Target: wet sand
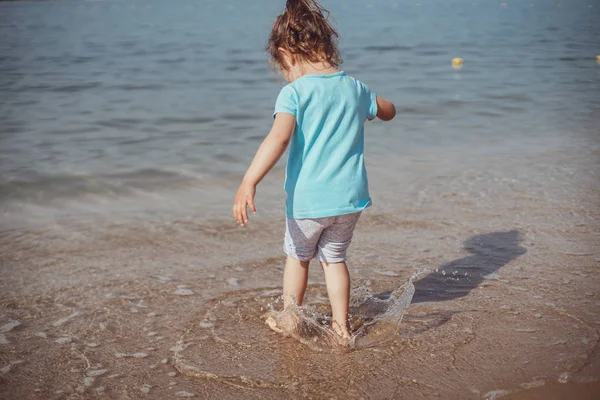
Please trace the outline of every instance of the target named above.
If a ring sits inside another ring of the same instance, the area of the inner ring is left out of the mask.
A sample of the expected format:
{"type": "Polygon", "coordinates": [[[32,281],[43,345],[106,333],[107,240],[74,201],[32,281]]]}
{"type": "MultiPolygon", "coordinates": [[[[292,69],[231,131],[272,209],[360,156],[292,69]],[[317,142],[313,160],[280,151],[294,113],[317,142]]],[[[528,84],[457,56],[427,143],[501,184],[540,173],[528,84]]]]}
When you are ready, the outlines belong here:
{"type": "MultiPolygon", "coordinates": [[[[429,269],[415,284],[415,295],[397,334],[383,343],[349,351],[325,349],[274,333],[264,323],[266,310],[277,304],[284,258],[281,249],[283,219],[274,211],[252,221],[247,229],[238,229],[229,218],[204,219],[192,212],[185,218],[156,218],[115,222],[109,220],[54,222],[36,228],[3,230],[0,237],[2,274],[0,312],[0,397],[8,399],[165,399],[169,398],[252,399],[300,398],[447,399],[593,399],[600,395],[600,299],[599,276],[600,256],[598,153],[537,154],[536,164],[548,174],[532,174],[530,179],[510,177],[494,181],[494,160],[481,161],[481,171],[456,173],[431,166],[430,180],[419,176],[420,186],[395,189],[404,194],[393,207],[385,205],[388,192],[381,192],[381,205],[367,211],[358,226],[349,261],[354,286],[366,286],[382,299],[417,271],[429,269]]],[[[314,263],[310,271],[309,304],[326,311],[327,302],[321,269],[314,263]]],[[[512,162],[512,169],[526,168],[530,159],[512,162]]]]}

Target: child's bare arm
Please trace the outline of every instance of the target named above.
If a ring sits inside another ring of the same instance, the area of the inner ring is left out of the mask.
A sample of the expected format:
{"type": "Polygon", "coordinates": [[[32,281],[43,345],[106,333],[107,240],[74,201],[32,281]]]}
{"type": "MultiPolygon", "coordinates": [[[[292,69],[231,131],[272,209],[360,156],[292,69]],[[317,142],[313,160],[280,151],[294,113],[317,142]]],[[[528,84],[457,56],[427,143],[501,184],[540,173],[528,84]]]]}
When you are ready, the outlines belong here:
{"type": "Polygon", "coordinates": [[[237,222],[242,226],[248,221],[247,205],[251,208],[252,212],[256,214],[256,209],[254,203],[254,198],[256,190],[256,186],[273,167],[285,152],[294,131],[296,123],[296,119],[293,115],[285,113],[278,113],[275,118],[271,131],[261,144],[250,166],[247,171],[235,197],[233,208],[233,214],[237,222]]]}
{"type": "Polygon", "coordinates": [[[380,97],[378,95],[376,99],[377,103],[377,117],[384,121],[389,121],[394,118],[396,114],[396,110],[394,104],[390,101],[380,97]]]}

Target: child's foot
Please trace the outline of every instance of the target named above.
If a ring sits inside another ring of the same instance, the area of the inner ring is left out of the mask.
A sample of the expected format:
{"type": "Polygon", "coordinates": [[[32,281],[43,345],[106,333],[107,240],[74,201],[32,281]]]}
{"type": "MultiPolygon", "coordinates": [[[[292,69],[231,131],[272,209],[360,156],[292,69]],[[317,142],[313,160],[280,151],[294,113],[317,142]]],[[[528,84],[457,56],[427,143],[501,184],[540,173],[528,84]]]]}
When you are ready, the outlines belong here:
{"type": "Polygon", "coordinates": [[[333,321],[332,324],[332,330],[344,341],[348,341],[352,338],[349,331],[347,325],[343,325],[337,322],[338,321],[333,321]]]}
{"type": "Polygon", "coordinates": [[[271,317],[268,317],[265,322],[269,327],[269,328],[278,333],[283,334],[284,332],[283,330],[278,327],[275,318],[271,317]]]}
{"type": "Polygon", "coordinates": [[[274,317],[268,317],[265,322],[272,330],[278,333],[291,335],[297,332],[300,319],[298,315],[288,310],[281,313],[274,317]]]}

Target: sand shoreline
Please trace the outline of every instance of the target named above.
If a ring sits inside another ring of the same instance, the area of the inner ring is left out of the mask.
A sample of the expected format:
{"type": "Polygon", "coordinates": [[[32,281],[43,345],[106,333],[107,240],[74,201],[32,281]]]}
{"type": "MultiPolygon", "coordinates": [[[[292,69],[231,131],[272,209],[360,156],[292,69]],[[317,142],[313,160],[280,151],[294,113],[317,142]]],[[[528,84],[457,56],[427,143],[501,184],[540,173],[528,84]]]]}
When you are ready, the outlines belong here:
{"type": "MultiPolygon", "coordinates": [[[[532,173],[523,179],[494,180],[482,172],[465,173],[420,179],[421,186],[410,187],[414,202],[408,196],[392,207],[368,209],[359,223],[348,260],[354,285],[368,285],[374,293],[386,294],[422,268],[430,271],[415,283],[416,294],[395,340],[384,345],[345,353],[317,352],[294,340],[275,334],[263,324],[264,307],[276,298],[281,282],[283,220],[273,215],[254,220],[247,229],[239,229],[225,220],[209,222],[194,217],[94,223],[3,232],[0,237],[1,295],[0,304],[0,397],[10,399],[146,398],[167,399],[194,394],[196,398],[376,398],[421,399],[436,398],[487,399],[571,398],[574,390],[582,400],[598,392],[600,323],[600,215],[594,178],[598,167],[583,153],[576,154],[577,164],[552,167],[545,180],[532,173]]],[[[310,269],[310,301],[323,302],[323,276],[316,264],[310,269]]],[[[556,161],[540,157],[552,166],[556,161]]]]}
{"type": "MultiPolygon", "coordinates": [[[[599,306],[597,253],[585,248],[557,248],[539,232],[532,241],[532,232],[522,232],[526,251],[503,261],[487,279],[467,287],[451,286],[445,294],[425,291],[427,282],[435,284],[440,270],[454,267],[470,257],[487,257],[461,250],[453,261],[439,263],[438,271],[416,283],[418,291],[405,319],[407,329],[390,345],[343,355],[324,356],[290,339],[277,337],[262,324],[258,310],[243,308],[244,319],[236,320],[225,314],[217,315],[216,332],[225,341],[241,327],[255,332],[245,344],[262,350],[258,353],[214,342],[210,353],[224,359],[240,357],[256,366],[243,373],[225,374],[229,367],[209,358],[199,365],[212,374],[201,378],[185,375],[175,368],[174,356],[184,350],[187,357],[199,343],[203,328],[198,327],[204,313],[220,301],[231,301],[230,312],[240,309],[239,301],[252,301],[252,290],[278,290],[282,260],[280,256],[226,266],[196,279],[167,272],[148,275],[149,266],[133,280],[110,277],[108,271],[95,268],[63,269],[58,262],[43,266],[65,275],[77,274],[75,281],[86,282],[85,274],[98,274],[95,284],[68,286],[34,295],[11,295],[8,287],[2,300],[2,353],[2,396],[6,398],[51,399],[88,398],[101,394],[109,398],[175,398],[178,392],[194,393],[198,398],[246,398],[315,397],[335,397],[344,390],[352,398],[429,398],[437,394],[443,398],[494,398],[511,394],[520,398],[560,382],[582,383],[573,390],[597,390],[598,377],[599,306]],[[446,321],[426,321],[430,317],[446,313],[446,321]],[[250,382],[273,382],[263,387],[250,382]],[[302,367],[312,363],[313,374],[302,367]],[[333,365],[341,365],[338,372],[330,372],[333,365]],[[184,337],[190,330],[197,338],[184,337]],[[286,354],[293,362],[281,361],[286,354]],[[311,378],[316,371],[322,378],[311,378]],[[21,323],[11,328],[10,321],[21,323]]],[[[352,265],[355,284],[369,282],[374,291],[384,292],[408,277],[413,267],[393,268],[383,265],[371,269],[360,258],[352,265]]],[[[447,231],[449,227],[435,227],[424,219],[419,223],[404,223],[403,237],[419,236],[422,244],[447,231]]],[[[373,236],[381,235],[381,231],[369,233],[368,224],[382,224],[376,217],[364,221],[365,228],[355,246],[368,252],[373,236]]],[[[573,243],[599,240],[582,227],[572,229],[570,237],[573,243]]],[[[128,251],[124,258],[152,258],[151,245],[128,251]]],[[[156,263],[164,265],[177,260],[172,252],[165,252],[156,263]]],[[[104,250],[92,256],[108,260],[122,257],[104,250]]],[[[317,269],[312,268],[313,286],[321,281],[317,269]]],[[[421,258],[422,263],[438,258],[424,253],[421,258]]],[[[398,235],[391,223],[387,235],[398,235]]],[[[488,235],[511,235],[507,231],[488,235]]],[[[495,250],[484,245],[480,251],[495,250]]],[[[3,259],[5,269],[10,261],[3,259]]]]}

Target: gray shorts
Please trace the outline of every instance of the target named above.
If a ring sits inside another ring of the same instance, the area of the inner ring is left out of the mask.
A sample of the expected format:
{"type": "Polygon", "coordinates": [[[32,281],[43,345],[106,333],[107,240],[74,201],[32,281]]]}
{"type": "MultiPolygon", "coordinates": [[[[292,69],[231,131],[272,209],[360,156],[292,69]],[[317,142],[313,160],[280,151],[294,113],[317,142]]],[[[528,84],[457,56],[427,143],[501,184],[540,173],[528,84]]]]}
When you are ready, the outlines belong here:
{"type": "Polygon", "coordinates": [[[334,263],[346,261],[346,252],[351,242],[354,230],[361,214],[361,212],[356,213],[330,217],[311,219],[286,219],[286,230],[284,244],[284,250],[287,255],[295,259],[302,261],[310,261],[316,255],[321,262],[334,263]]]}

